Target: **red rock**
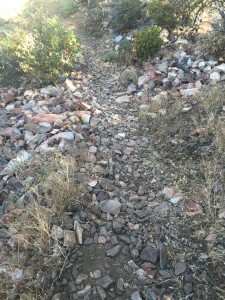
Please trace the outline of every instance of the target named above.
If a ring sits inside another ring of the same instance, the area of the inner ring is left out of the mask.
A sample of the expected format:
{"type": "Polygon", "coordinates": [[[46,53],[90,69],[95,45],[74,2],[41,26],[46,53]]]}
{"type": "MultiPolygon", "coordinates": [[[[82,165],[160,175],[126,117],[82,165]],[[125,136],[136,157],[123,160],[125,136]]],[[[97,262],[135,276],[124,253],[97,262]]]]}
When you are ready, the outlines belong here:
{"type": "Polygon", "coordinates": [[[199,204],[194,201],[189,199],[190,200],[186,200],[185,205],[185,206],[189,212],[193,212],[195,214],[202,214],[203,212],[202,208],[199,204]]]}
{"type": "Polygon", "coordinates": [[[15,96],[12,92],[8,91],[10,92],[5,93],[1,93],[1,98],[2,102],[6,104],[14,100],[15,96]]]}
{"type": "Polygon", "coordinates": [[[41,122],[47,122],[51,124],[52,125],[57,121],[62,120],[66,118],[66,116],[62,114],[61,115],[57,114],[39,114],[31,118],[31,123],[34,124],[39,124],[41,122]]]}
{"type": "Polygon", "coordinates": [[[173,188],[167,187],[166,186],[163,190],[163,194],[164,193],[166,197],[171,198],[172,198],[173,194],[174,196],[174,192],[173,188]]]}
{"type": "Polygon", "coordinates": [[[203,136],[207,135],[208,131],[206,128],[197,128],[194,133],[194,135],[203,136]]]}

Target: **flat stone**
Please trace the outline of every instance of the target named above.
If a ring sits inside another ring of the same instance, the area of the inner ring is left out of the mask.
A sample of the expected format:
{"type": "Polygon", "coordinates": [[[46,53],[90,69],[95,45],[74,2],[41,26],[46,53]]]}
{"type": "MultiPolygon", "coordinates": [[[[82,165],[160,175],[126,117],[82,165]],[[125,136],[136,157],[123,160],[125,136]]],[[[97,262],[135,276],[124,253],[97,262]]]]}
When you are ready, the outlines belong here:
{"type": "Polygon", "coordinates": [[[115,103],[119,104],[128,103],[130,102],[130,96],[124,95],[125,96],[118,97],[115,101],[115,103]]]}
{"type": "Polygon", "coordinates": [[[100,210],[106,213],[108,213],[112,215],[118,215],[120,213],[121,207],[121,203],[115,200],[104,200],[99,203],[99,206],[100,210]]]}
{"type": "Polygon", "coordinates": [[[174,268],[175,272],[175,276],[176,274],[177,276],[183,274],[186,270],[187,266],[186,268],[186,265],[184,261],[180,261],[178,262],[177,262],[174,268]]]}
{"type": "Polygon", "coordinates": [[[111,277],[108,275],[107,275],[103,277],[97,280],[96,279],[96,284],[100,286],[104,289],[106,289],[110,287],[114,282],[115,280],[111,277]]]}
{"type": "Polygon", "coordinates": [[[155,248],[151,246],[147,246],[147,247],[143,249],[141,253],[140,258],[144,261],[150,262],[154,264],[157,262],[158,256],[158,252],[155,248]]]}
{"type": "Polygon", "coordinates": [[[131,300],[142,300],[142,299],[139,292],[138,291],[134,292],[131,296],[131,300]]]}
{"type": "Polygon", "coordinates": [[[102,178],[99,183],[100,186],[107,191],[112,191],[116,188],[115,187],[110,180],[108,180],[104,178],[102,178]]]}
{"type": "Polygon", "coordinates": [[[220,76],[219,72],[214,72],[210,74],[210,79],[214,81],[219,81],[220,80],[220,76]]]}
{"type": "Polygon", "coordinates": [[[84,274],[79,274],[75,281],[75,284],[79,285],[83,282],[88,279],[88,275],[84,274]]]}
{"type": "Polygon", "coordinates": [[[106,255],[109,257],[115,257],[120,251],[122,247],[121,245],[116,245],[116,246],[108,250],[107,249],[106,255]]]}
{"type": "Polygon", "coordinates": [[[75,245],[76,243],[76,241],[75,232],[70,230],[65,230],[64,233],[64,242],[63,246],[66,247],[71,247],[75,245]]]}

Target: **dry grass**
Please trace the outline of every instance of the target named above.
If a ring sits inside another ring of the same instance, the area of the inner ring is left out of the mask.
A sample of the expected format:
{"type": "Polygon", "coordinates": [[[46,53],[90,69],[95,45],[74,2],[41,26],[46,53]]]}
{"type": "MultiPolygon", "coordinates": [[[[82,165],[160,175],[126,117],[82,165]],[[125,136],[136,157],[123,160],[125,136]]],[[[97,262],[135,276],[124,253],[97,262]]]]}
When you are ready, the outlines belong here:
{"type": "Polygon", "coordinates": [[[78,167],[75,159],[71,156],[64,156],[61,154],[49,154],[38,156],[31,160],[24,166],[20,166],[16,172],[16,176],[20,179],[22,178],[27,180],[26,193],[28,199],[26,204],[22,209],[22,213],[11,223],[6,225],[12,233],[11,238],[15,243],[14,249],[16,253],[10,257],[5,262],[5,266],[13,270],[17,268],[24,270],[31,264],[34,270],[34,276],[28,281],[21,277],[17,282],[13,282],[8,278],[1,274],[0,287],[1,291],[0,293],[1,299],[15,299],[16,295],[22,300],[39,300],[48,299],[52,288],[48,287],[48,292],[42,288],[43,283],[37,284],[38,275],[47,270],[51,270],[52,278],[56,278],[63,264],[63,260],[66,260],[67,256],[63,249],[61,241],[52,236],[51,231],[54,219],[54,223],[60,226],[64,218],[64,212],[69,211],[73,211],[80,206],[87,205],[89,198],[83,183],[79,183],[76,178],[78,171],[78,167]],[[57,257],[53,255],[55,247],[60,250],[61,255],[57,257]],[[12,294],[8,294],[9,290],[11,290],[12,294]],[[25,255],[19,255],[20,253],[25,255]]]}

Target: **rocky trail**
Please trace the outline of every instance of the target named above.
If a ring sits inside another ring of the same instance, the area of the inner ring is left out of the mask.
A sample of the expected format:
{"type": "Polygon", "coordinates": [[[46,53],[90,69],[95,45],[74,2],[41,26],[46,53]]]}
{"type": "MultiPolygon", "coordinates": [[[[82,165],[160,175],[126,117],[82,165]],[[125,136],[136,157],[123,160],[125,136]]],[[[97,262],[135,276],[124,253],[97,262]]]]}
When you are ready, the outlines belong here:
{"type": "MultiPolygon", "coordinates": [[[[52,300],[82,299],[111,300],[133,300],[224,299],[224,265],[221,259],[224,251],[223,230],[218,237],[206,231],[204,240],[197,240],[193,233],[195,226],[191,216],[204,219],[202,206],[185,196],[183,192],[175,189],[171,183],[173,175],[166,166],[165,158],[157,146],[157,136],[145,129],[139,121],[140,109],[147,109],[142,97],[144,82],[150,84],[145,71],[139,70],[139,84],[132,82],[131,73],[125,72],[116,64],[105,62],[105,54],[114,43],[111,38],[86,44],[83,59],[68,79],[64,79],[62,85],[33,90],[14,89],[2,94],[0,129],[1,159],[0,168],[2,180],[0,184],[0,198],[2,225],[0,225],[0,247],[2,251],[1,258],[5,261],[9,251],[16,251],[16,243],[10,232],[10,222],[21,217],[21,206],[27,206],[22,197],[25,185],[14,174],[17,164],[30,159],[35,155],[41,155],[48,150],[61,152],[73,155],[78,161],[84,153],[84,163],[77,175],[87,188],[91,197],[89,205],[67,213],[63,223],[53,222],[51,226],[52,233],[65,253],[67,249],[71,250],[65,260],[60,273],[60,277],[54,284],[52,300]],[[19,201],[14,203],[14,208],[9,208],[8,197],[10,191],[20,196],[19,201]],[[217,258],[212,262],[206,254],[212,245],[217,249],[217,258]],[[213,245],[217,237],[217,246],[213,245]],[[121,84],[121,73],[123,77],[121,84]]],[[[208,75],[217,63],[212,61],[208,63],[201,60],[196,65],[196,79],[185,77],[184,67],[175,67],[170,72],[183,75],[180,81],[163,80],[164,69],[168,69],[168,63],[160,62],[161,70],[150,69],[150,77],[154,71],[157,94],[184,84],[179,95],[187,96],[197,93],[205,81],[217,81],[224,77],[225,69],[223,64],[208,75]]],[[[47,269],[41,280],[41,285],[46,291],[50,286],[51,273],[47,269]]],[[[22,276],[18,269],[14,273],[6,268],[4,272],[9,272],[13,278],[22,276]]],[[[150,117],[157,113],[164,113],[161,106],[150,117]]],[[[185,110],[191,109],[187,102],[184,106],[185,110]]],[[[155,101],[161,103],[159,97],[155,101]]]]}

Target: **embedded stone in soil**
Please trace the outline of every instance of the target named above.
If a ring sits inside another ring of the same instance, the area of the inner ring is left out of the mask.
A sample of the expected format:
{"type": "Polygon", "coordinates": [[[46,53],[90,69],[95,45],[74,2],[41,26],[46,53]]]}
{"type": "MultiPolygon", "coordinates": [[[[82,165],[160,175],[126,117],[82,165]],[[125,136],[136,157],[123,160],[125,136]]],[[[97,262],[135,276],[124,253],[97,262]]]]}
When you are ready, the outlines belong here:
{"type": "Polygon", "coordinates": [[[127,253],[126,246],[121,245],[120,250],[113,258],[107,256],[108,251],[113,248],[111,244],[97,245],[99,244],[93,244],[91,245],[78,246],[72,255],[69,260],[68,268],[66,267],[61,276],[60,280],[55,288],[54,295],[63,293],[63,292],[67,291],[67,295],[65,299],[79,299],[83,297],[88,297],[84,299],[114,299],[120,296],[124,295],[121,299],[126,299],[125,295],[126,291],[123,286],[129,286],[129,282],[131,282],[131,277],[128,271],[128,261],[131,259],[127,253]],[[122,253],[126,251],[126,254],[122,253]]]}

